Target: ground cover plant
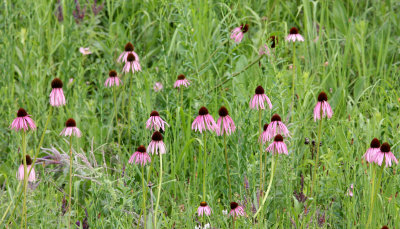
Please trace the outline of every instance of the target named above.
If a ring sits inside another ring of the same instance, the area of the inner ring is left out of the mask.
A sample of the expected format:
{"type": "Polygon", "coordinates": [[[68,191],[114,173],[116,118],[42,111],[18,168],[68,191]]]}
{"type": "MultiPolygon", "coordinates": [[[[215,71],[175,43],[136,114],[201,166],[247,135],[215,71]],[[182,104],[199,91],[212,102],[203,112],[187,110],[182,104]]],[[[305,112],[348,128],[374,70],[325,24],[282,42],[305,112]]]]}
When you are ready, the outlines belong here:
{"type": "Polygon", "coordinates": [[[5,228],[398,228],[400,206],[398,169],[399,145],[400,78],[399,43],[400,2],[395,0],[375,1],[277,1],[203,1],[120,1],[5,0],[0,3],[0,70],[2,78],[0,82],[0,227],[5,228]]]}

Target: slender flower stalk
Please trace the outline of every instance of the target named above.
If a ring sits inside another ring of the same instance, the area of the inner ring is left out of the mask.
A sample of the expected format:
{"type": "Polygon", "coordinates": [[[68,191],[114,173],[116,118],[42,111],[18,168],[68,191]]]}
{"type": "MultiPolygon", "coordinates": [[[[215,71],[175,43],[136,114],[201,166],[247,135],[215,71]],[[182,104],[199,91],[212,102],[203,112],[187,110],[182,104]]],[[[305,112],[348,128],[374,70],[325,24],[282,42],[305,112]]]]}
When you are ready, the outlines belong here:
{"type": "Polygon", "coordinates": [[[230,205],[231,209],[228,215],[232,217],[232,228],[234,229],[235,227],[235,222],[236,218],[242,216],[246,216],[246,214],[243,207],[241,206],[236,202],[231,202],[230,205]]]}
{"type": "Polygon", "coordinates": [[[319,152],[321,139],[322,129],[322,121],[324,117],[331,118],[333,114],[332,110],[328,102],[326,101],[328,100],[327,95],[325,92],[321,92],[318,97],[318,101],[314,109],[314,118],[315,122],[318,118],[319,120],[318,132],[317,147],[316,156],[314,169],[311,189],[310,194],[312,196],[314,188],[315,183],[317,183],[317,187],[318,185],[317,181],[318,177],[317,175],[319,159],[319,152]]]}
{"type": "Polygon", "coordinates": [[[21,227],[22,229],[25,224],[25,229],[27,225],[27,212],[26,201],[26,197],[28,182],[27,168],[26,151],[26,134],[25,130],[22,134],[22,138],[23,164],[23,170],[24,176],[23,180],[24,184],[24,193],[23,208],[21,218],[21,227]]]}
{"type": "Polygon", "coordinates": [[[66,121],[65,126],[66,126],[60,134],[66,137],[69,137],[69,142],[70,146],[69,149],[70,153],[69,158],[70,158],[69,175],[69,198],[68,215],[68,228],[70,228],[71,224],[71,211],[72,205],[71,201],[72,197],[72,185],[73,185],[72,181],[73,177],[72,172],[73,172],[72,168],[73,164],[72,149],[72,137],[75,136],[79,138],[80,136],[81,138],[81,131],[76,127],[76,123],[74,119],[71,118],[66,121]]]}
{"type": "Polygon", "coordinates": [[[153,134],[152,139],[148,147],[149,151],[153,154],[159,154],[160,158],[160,162],[159,181],[157,197],[156,205],[154,213],[154,224],[156,228],[157,226],[157,216],[160,198],[162,182],[163,171],[162,162],[162,155],[166,153],[165,145],[163,142],[163,137],[161,133],[157,131],[156,130],[153,134]]]}

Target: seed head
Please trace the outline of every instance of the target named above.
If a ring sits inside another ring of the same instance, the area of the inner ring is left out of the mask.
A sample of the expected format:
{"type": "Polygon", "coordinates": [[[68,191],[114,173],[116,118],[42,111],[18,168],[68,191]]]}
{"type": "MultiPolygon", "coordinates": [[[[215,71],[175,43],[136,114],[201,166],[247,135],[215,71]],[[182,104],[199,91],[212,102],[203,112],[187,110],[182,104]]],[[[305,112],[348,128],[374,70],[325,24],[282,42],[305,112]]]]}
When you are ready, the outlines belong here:
{"type": "Polygon", "coordinates": [[[131,53],[129,53],[127,57],[127,61],[130,62],[136,61],[135,60],[135,56],[131,53]]]}
{"type": "Polygon", "coordinates": [[[230,204],[231,210],[232,210],[236,209],[239,205],[239,204],[235,202],[231,202],[230,204]]]}
{"type": "Polygon", "coordinates": [[[109,70],[109,77],[117,77],[117,72],[115,70],[111,70],[110,72],[109,70]]]}
{"type": "Polygon", "coordinates": [[[245,33],[248,31],[249,27],[249,25],[247,24],[243,25],[242,23],[241,28],[242,26],[242,32],[245,33]]]}
{"type": "Polygon", "coordinates": [[[17,113],[17,117],[24,117],[28,115],[26,111],[24,110],[26,109],[20,108],[17,113]]]}
{"type": "Polygon", "coordinates": [[[205,207],[207,206],[207,202],[203,202],[205,201],[201,202],[200,201],[200,206],[205,207]]]}
{"type": "Polygon", "coordinates": [[[264,94],[264,88],[262,86],[258,86],[255,90],[255,94],[260,95],[264,94]]]}
{"type": "Polygon", "coordinates": [[[380,148],[380,141],[376,138],[375,138],[371,141],[370,146],[372,148],[380,148]]]}
{"type": "Polygon", "coordinates": [[[278,38],[276,36],[272,36],[270,37],[271,43],[271,48],[275,48],[277,43],[278,43],[278,38]]]}
{"type": "Polygon", "coordinates": [[[150,113],[150,117],[157,116],[159,116],[159,113],[157,111],[153,111],[150,113]]]}
{"type": "Polygon", "coordinates": [[[162,135],[159,131],[155,131],[152,136],[152,140],[155,141],[162,141],[163,140],[163,136],[162,135]]]}
{"type": "MultiPolygon", "coordinates": [[[[32,160],[30,156],[28,155],[26,155],[26,163],[28,166],[32,164],[32,160]]],[[[21,163],[22,164],[24,164],[23,159],[21,163]]]]}
{"type": "Polygon", "coordinates": [[[145,146],[141,145],[140,145],[137,149],[138,152],[145,153],[146,151],[146,150],[145,146]]]}
{"type": "Polygon", "coordinates": [[[318,101],[321,102],[329,100],[328,99],[327,94],[326,93],[322,91],[318,96],[318,101]]]}
{"type": "Polygon", "coordinates": [[[51,83],[51,87],[54,89],[55,88],[62,88],[63,86],[63,85],[62,81],[58,78],[54,78],[51,83]]]}
{"type": "Polygon", "coordinates": [[[386,153],[390,152],[390,145],[386,142],[384,142],[380,147],[380,151],[384,153],[386,153]]]}
{"type": "Polygon", "coordinates": [[[274,141],[277,142],[283,142],[283,138],[282,135],[278,134],[274,137],[274,141]]]}
{"type": "Polygon", "coordinates": [[[76,123],[74,119],[71,118],[67,120],[65,124],[66,127],[76,127],[76,123]]]}
{"type": "Polygon", "coordinates": [[[203,106],[203,107],[200,108],[198,114],[201,115],[205,115],[209,114],[208,109],[207,108],[203,106]]]}
{"type": "Polygon", "coordinates": [[[178,75],[177,79],[180,80],[184,80],[185,79],[185,75],[181,74],[179,75],[178,75]]]}
{"type": "Polygon", "coordinates": [[[263,127],[263,130],[266,131],[268,127],[269,124],[267,123],[265,123],[263,127]]]}
{"type": "Polygon", "coordinates": [[[219,110],[219,114],[221,117],[225,117],[225,116],[229,115],[228,111],[226,107],[222,106],[219,110]]]}
{"type": "Polygon", "coordinates": [[[132,43],[128,42],[125,46],[125,52],[130,52],[134,51],[134,47],[132,43]]]}
{"type": "Polygon", "coordinates": [[[271,118],[271,122],[277,121],[281,121],[281,117],[277,114],[274,114],[271,118]]]}
{"type": "Polygon", "coordinates": [[[291,34],[298,34],[299,32],[297,28],[296,27],[292,27],[289,32],[291,34]]]}

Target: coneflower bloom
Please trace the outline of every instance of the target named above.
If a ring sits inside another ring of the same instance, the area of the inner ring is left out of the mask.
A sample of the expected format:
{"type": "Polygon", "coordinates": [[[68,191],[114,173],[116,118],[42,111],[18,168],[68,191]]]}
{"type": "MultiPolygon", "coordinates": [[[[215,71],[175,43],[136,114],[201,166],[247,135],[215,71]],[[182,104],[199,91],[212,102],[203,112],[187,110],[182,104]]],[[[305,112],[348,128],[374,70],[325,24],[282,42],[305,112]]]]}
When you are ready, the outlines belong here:
{"type": "Polygon", "coordinates": [[[125,64],[123,68],[123,72],[126,73],[130,73],[128,72],[132,71],[132,74],[133,73],[141,71],[140,62],[139,64],[139,59],[136,59],[135,55],[131,53],[130,52],[127,56],[127,58],[125,64]]]}
{"type": "Polygon", "coordinates": [[[294,42],[298,41],[303,42],[304,40],[303,36],[299,34],[299,32],[297,28],[296,27],[292,27],[289,32],[289,34],[286,38],[286,41],[290,42],[294,42]]]}
{"type": "Polygon", "coordinates": [[[247,24],[243,25],[243,23],[240,27],[236,27],[231,33],[231,34],[230,38],[236,42],[236,43],[240,43],[241,42],[243,38],[245,33],[248,31],[249,27],[249,25],[247,24]]]}
{"type": "Polygon", "coordinates": [[[159,131],[155,131],[152,136],[152,139],[148,146],[148,150],[153,154],[165,154],[166,152],[166,147],[163,141],[163,137],[161,133],[159,131]]]}
{"type": "Polygon", "coordinates": [[[207,216],[210,216],[212,211],[210,207],[208,206],[207,202],[201,202],[199,208],[198,206],[197,212],[199,217],[202,216],[203,216],[203,214],[207,216]]]}
{"type": "Polygon", "coordinates": [[[50,94],[50,105],[53,106],[57,106],[55,107],[61,106],[66,104],[65,98],[62,87],[63,87],[63,83],[62,82],[59,78],[56,78],[52,80],[51,84],[52,90],[50,94]]]}
{"type": "Polygon", "coordinates": [[[394,161],[397,165],[398,163],[398,161],[394,155],[390,150],[390,145],[386,142],[380,146],[380,151],[376,153],[376,156],[374,162],[378,164],[380,166],[382,166],[382,163],[385,158],[385,165],[386,167],[390,167],[392,165],[392,161],[394,161]]]}
{"type": "Polygon", "coordinates": [[[84,55],[88,55],[93,53],[89,50],[89,48],[80,47],[79,49],[79,53],[80,52],[84,55]]]}
{"type": "Polygon", "coordinates": [[[267,123],[265,123],[263,127],[263,131],[259,137],[259,142],[265,144],[268,140],[269,139],[268,136],[268,130],[267,132],[269,124],[267,123]]]}
{"type": "Polygon", "coordinates": [[[264,90],[262,86],[258,86],[255,90],[255,94],[251,100],[250,101],[250,108],[255,109],[265,109],[264,101],[265,103],[265,100],[268,104],[270,109],[272,109],[272,104],[270,100],[267,95],[264,94],[264,90]]]}
{"type": "Polygon", "coordinates": [[[266,150],[267,151],[273,153],[271,154],[276,154],[276,153],[280,154],[284,154],[288,155],[288,152],[286,144],[284,143],[282,135],[279,134],[274,137],[274,141],[270,144],[266,150]]]}
{"type": "Polygon", "coordinates": [[[137,149],[137,150],[130,158],[128,162],[128,163],[132,164],[134,163],[139,164],[142,166],[146,165],[146,164],[151,162],[151,158],[150,157],[146,152],[146,148],[142,145],[140,145],[137,149]]]}
{"type": "Polygon", "coordinates": [[[352,184],[351,183],[350,188],[348,188],[347,192],[347,196],[353,197],[353,191],[354,185],[352,184]]]}
{"type": "Polygon", "coordinates": [[[60,134],[61,135],[68,136],[72,136],[81,137],[81,131],[76,127],[76,123],[74,119],[71,118],[67,120],[65,124],[65,127],[60,134]]]}
{"type": "Polygon", "coordinates": [[[174,88],[180,88],[181,86],[185,86],[187,88],[190,84],[190,83],[183,74],[179,74],[181,75],[178,75],[177,79],[174,84],[174,88]]]}
{"type": "Polygon", "coordinates": [[[20,108],[17,113],[17,118],[15,118],[10,126],[11,129],[15,129],[15,131],[18,131],[22,129],[25,131],[26,131],[30,128],[31,130],[35,130],[36,128],[36,126],[34,122],[30,117],[32,115],[28,115],[26,111],[22,108],[20,108]]]}
{"type": "Polygon", "coordinates": [[[363,156],[364,159],[369,163],[375,162],[374,161],[375,159],[380,150],[380,141],[376,138],[375,138],[371,141],[370,145],[370,149],[369,147],[366,152],[363,156]]]}
{"type": "Polygon", "coordinates": [[[153,87],[154,91],[157,92],[161,91],[163,88],[163,84],[160,82],[156,82],[153,87]]]}
{"type": "Polygon", "coordinates": [[[106,79],[105,83],[105,87],[111,87],[115,85],[118,86],[121,84],[122,84],[122,82],[118,76],[116,71],[115,70],[111,70],[109,73],[109,77],[106,79]]]}
{"type": "Polygon", "coordinates": [[[271,52],[274,48],[275,50],[276,45],[278,42],[278,38],[276,36],[272,36],[269,38],[270,42],[269,44],[264,44],[259,50],[259,55],[262,56],[260,55],[265,55],[270,56],[271,54],[271,52]]]}
{"type": "Polygon", "coordinates": [[[282,123],[281,118],[278,114],[274,114],[271,118],[271,121],[269,125],[268,124],[267,134],[268,132],[267,139],[268,141],[273,139],[277,134],[280,134],[286,137],[290,137],[290,134],[287,128],[283,122],[282,123]]]}
{"type": "Polygon", "coordinates": [[[314,109],[314,121],[319,120],[324,117],[331,118],[333,114],[333,113],[332,109],[330,105],[327,101],[328,98],[326,93],[325,92],[321,92],[318,97],[318,101],[314,109]],[[321,116],[322,113],[322,118],[321,116]]]}
{"type": "Polygon", "coordinates": [[[129,54],[133,54],[135,58],[135,61],[136,59],[139,63],[139,57],[135,51],[134,53],[134,47],[132,43],[128,42],[125,46],[124,51],[125,52],[121,53],[117,61],[118,62],[120,63],[121,61],[123,62],[127,62],[127,58],[129,54]]]}
{"type": "MultiPolygon", "coordinates": [[[[31,157],[28,155],[26,155],[27,172],[31,171],[28,178],[28,182],[35,182],[36,180],[36,176],[34,167],[32,167],[32,161],[31,157]],[[31,169],[32,168],[32,171],[31,169]]],[[[20,165],[18,170],[16,174],[17,179],[23,181],[24,179],[24,163],[22,159],[21,165],[20,165]]]]}
{"type": "Polygon", "coordinates": [[[245,216],[246,214],[242,206],[241,207],[238,203],[234,202],[231,202],[230,205],[231,209],[229,215],[234,217],[245,216]]]}
{"type": "Polygon", "coordinates": [[[234,122],[230,116],[226,107],[222,106],[219,110],[219,114],[220,116],[218,120],[217,121],[217,127],[216,132],[219,137],[225,133],[228,135],[229,135],[234,132],[236,128],[234,122]]]}
{"type": "Polygon", "coordinates": [[[201,107],[199,110],[198,114],[199,114],[195,119],[192,124],[192,130],[196,131],[194,132],[200,131],[198,132],[202,133],[202,131],[207,129],[210,131],[216,131],[218,128],[213,118],[209,113],[207,108],[205,107],[201,107]]]}
{"type": "Polygon", "coordinates": [[[156,131],[160,130],[160,127],[164,132],[165,130],[165,125],[169,126],[168,123],[167,123],[160,117],[158,112],[157,111],[153,111],[150,113],[150,117],[147,121],[146,124],[146,128],[150,130],[154,129],[156,131]]]}

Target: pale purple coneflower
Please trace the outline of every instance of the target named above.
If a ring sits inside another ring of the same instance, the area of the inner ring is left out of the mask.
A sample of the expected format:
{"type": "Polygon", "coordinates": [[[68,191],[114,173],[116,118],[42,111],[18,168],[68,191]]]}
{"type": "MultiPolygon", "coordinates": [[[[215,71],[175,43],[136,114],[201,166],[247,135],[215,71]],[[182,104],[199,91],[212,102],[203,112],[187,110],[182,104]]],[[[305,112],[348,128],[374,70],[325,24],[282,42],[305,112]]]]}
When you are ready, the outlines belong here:
{"type": "Polygon", "coordinates": [[[146,128],[150,130],[154,129],[156,131],[160,130],[160,127],[164,132],[165,130],[165,125],[169,126],[168,123],[167,123],[162,119],[157,111],[153,111],[150,113],[150,117],[147,121],[146,124],[146,128]]]}
{"type": "Polygon", "coordinates": [[[278,38],[276,36],[272,36],[268,39],[270,40],[269,44],[264,44],[259,50],[259,55],[262,56],[260,55],[265,55],[269,56],[273,53],[270,53],[275,49],[276,45],[278,42],[278,38]]]}
{"type": "Polygon", "coordinates": [[[376,138],[375,138],[371,141],[370,145],[370,149],[369,147],[366,152],[363,156],[364,159],[369,163],[375,162],[374,161],[375,159],[380,150],[380,141],[376,138]]]}
{"type": "Polygon", "coordinates": [[[390,145],[386,142],[380,146],[380,151],[376,153],[376,158],[375,156],[374,162],[380,166],[382,166],[383,161],[385,158],[385,167],[389,167],[392,165],[392,161],[397,164],[398,164],[398,160],[390,150],[390,145]]]}
{"type": "Polygon", "coordinates": [[[20,108],[17,113],[17,118],[15,118],[10,126],[10,128],[16,130],[14,131],[18,131],[22,129],[25,131],[26,131],[30,128],[31,130],[35,130],[36,128],[36,126],[34,122],[30,117],[32,115],[28,115],[26,111],[22,108],[20,108]]]}
{"type": "Polygon", "coordinates": [[[278,114],[274,114],[271,118],[271,121],[269,125],[268,124],[267,134],[268,132],[267,139],[268,141],[272,140],[277,134],[280,134],[286,137],[290,137],[290,134],[287,128],[283,122],[282,123],[281,118],[278,114]]]}
{"type": "Polygon", "coordinates": [[[238,203],[234,202],[231,202],[230,205],[231,209],[229,213],[229,216],[237,217],[241,216],[245,216],[246,214],[242,206],[241,207],[238,203]]]}
{"type": "Polygon", "coordinates": [[[217,121],[217,127],[216,132],[218,136],[222,136],[225,132],[228,136],[234,132],[236,128],[234,122],[230,116],[226,107],[222,106],[219,110],[219,114],[220,116],[218,120],[217,121]]]}
{"type": "Polygon", "coordinates": [[[286,144],[284,143],[282,135],[279,134],[274,137],[274,141],[270,144],[266,150],[267,151],[272,153],[273,155],[278,153],[279,154],[284,154],[288,155],[288,150],[286,144]]]}
{"type": "Polygon", "coordinates": [[[154,91],[157,92],[161,91],[163,88],[163,84],[160,82],[156,82],[153,87],[154,91]]]}
{"type": "Polygon", "coordinates": [[[245,33],[248,31],[249,27],[249,25],[247,24],[243,25],[243,23],[241,26],[237,27],[236,28],[232,30],[231,34],[230,39],[234,40],[236,43],[240,43],[241,42],[243,38],[245,33]]]}
{"type": "Polygon", "coordinates": [[[199,217],[204,215],[209,216],[210,216],[212,211],[210,207],[208,206],[207,202],[201,202],[199,208],[198,206],[197,212],[199,217]]]}
{"type": "Polygon", "coordinates": [[[121,84],[122,86],[122,82],[118,76],[116,71],[115,70],[111,70],[109,73],[109,77],[106,79],[105,83],[105,87],[111,87],[115,85],[115,86],[119,86],[121,84]]]}
{"type": "Polygon", "coordinates": [[[265,123],[263,127],[263,131],[259,137],[259,142],[265,144],[268,140],[269,139],[268,136],[268,130],[267,132],[269,124],[267,123],[265,123]]]}
{"type": "Polygon", "coordinates": [[[56,107],[65,105],[66,103],[65,98],[62,87],[63,87],[63,82],[58,78],[54,78],[51,83],[52,90],[50,94],[50,105],[52,106],[56,106],[56,107]]]}
{"type": "Polygon", "coordinates": [[[333,113],[332,109],[330,105],[327,101],[328,98],[326,93],[325,92],[321,92],[318,97],[318,101],[314,109],[314,121],[319,120],[325,117],[330,118],[332,117],[333,113]]]}
{"type": "Polygon", "coordinates": [[[129,42],[125,45],[124,52],[121,53],[117,61],[118,62],[120,63],[121,61],[126,63],[128,60],[128,56],[129,54],[133,54],[136,61],[137,60],[139,63],[139,57],[135,51],[134,53],[134,47],[132,43],[129,42]]]}
{"type": "Polygon", "coordinates": [[[185,86],[187,88],[190,84],[190,83],[183,74],[179,74],[181,75],[178,75],[177,79],[174,84],[174,88],[180,88],[181,86],[185,86]]]}
{"type": "Polygon", "coordinates": [[[65,124],[65,127],[60,134],[67,137],[68,136],[72,136],[81,137],[81,131],[76,127],[76,123],[74,119],[71,118],[67,120],[65,124]]]}
{"type": "Polygon", "coordinates": [[[299,34],[299,32],[297,28],[296,27],[292,27],[289,32],[289,34],[286,38],[286,41],[290,42],[294,42],[298,41],[303,42],[304,40],[303,36],[299,34]]]}
{"type": "Polygon", "coordinates": [[[350,188],[348,188],[347,192],[347,196],[353,197],[353,191],[354,185],[352,184],[351,183],[350,188]]]}
{"type": "Polygon", "coordinates": [[[217,131],[218,127],[213,118],[209,113],[207,108],[205,107],[201,107],[199,110],[198,114],[199,114],[195,119],[192,124],[192,130],[196,131],[194,132],[200,131],[198,132],[202,133],[202,131],[207,129],[210,131],[217,131]]]}
{"type": "Polygon", "coordinates": [[[139,64],[139,59],[136,59],[135,55],[131,53],[130,52],[127,56],[127,61],[126,61],[122,71],[125,73],[129,73],[131,70],[132,72],[133,73],[141,71],[140,62],[139,64]]]}
{"type": "Polygon", "coordinates": [[[262,86],[258,86],[255,90],[255,94],[252,99],[251,99],[249,104],[251,109],[265,109],[265,100],[268,104],[270,109],[272,109],[272,104],[270,100],[267,95],[264,94],[264,90],[262,86]]]}
{"type": "Polygon", "coordinates": [[[89,48],[80,47],[79,49],[79,53],[80,51],[83,55],[87,55],[92,54],[92,53],[89,48]]]}
{"type": "Polygon", "coordinates": [[[145,146],[141,145],[140,145],[135,153],[134,152],[127,163],[134,164],[132,163],[139,164],[142,166],[146,165],[146,164],[151,162],[151,159],[149,155],[147,154],[145,146]]]}
{"type": "Polygon", "coordinates": [[[161,133],[159,131],[155,131],[152,136],[152,139],[148,146],[148,150],[153,154],[165,154],[166,152],[166,147],[163,141],[163,137],[161,133]]]}
{"type": "MultiPolygon", "coordinates": [[[[34,167],[32,167],[32,160],[30,156],[28,155],[26,155],[26,159],[27,171],[28,173],[31,169],[31,171],[28,178],[28,182],[35,182],[36,180],[36,176],[34,167]]],[[[24,163],[22,159],[21,165],[20,165],[16,174],[17,179],[23,181],[24,179],[24,163]]]]}

